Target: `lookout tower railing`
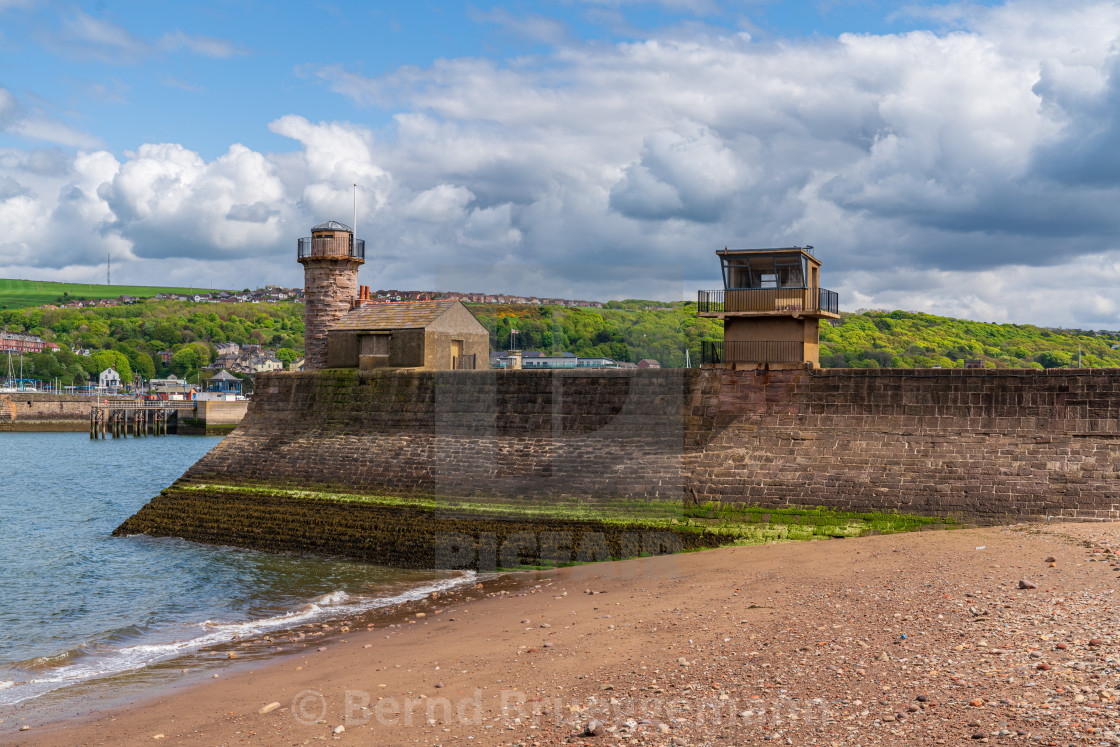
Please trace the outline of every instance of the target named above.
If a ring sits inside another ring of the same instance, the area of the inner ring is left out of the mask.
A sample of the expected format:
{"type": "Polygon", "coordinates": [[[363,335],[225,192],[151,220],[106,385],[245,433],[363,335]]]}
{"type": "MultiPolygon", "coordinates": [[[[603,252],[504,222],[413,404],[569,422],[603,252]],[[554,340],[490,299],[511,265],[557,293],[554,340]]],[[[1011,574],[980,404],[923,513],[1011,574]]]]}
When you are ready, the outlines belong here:
{"type": "Polygon", "coordinates": [[[741,363],[769,363],[773,364],[798,363],[804,361],[804,343],[793,341],[723,341],[701,341],[701,364],[741,363]]]}
{"type": "Polygon", "coordinates": [[[702,314],[710,313],[717,314],[742,312],[751,313],[781,314],[812,313],[825,312],[838,315],[838,293],[820,287],[816,292],[808,288],[774,288],[772,289],[744,289],[702,290],[698,292],[697,311],[702,314]]]}

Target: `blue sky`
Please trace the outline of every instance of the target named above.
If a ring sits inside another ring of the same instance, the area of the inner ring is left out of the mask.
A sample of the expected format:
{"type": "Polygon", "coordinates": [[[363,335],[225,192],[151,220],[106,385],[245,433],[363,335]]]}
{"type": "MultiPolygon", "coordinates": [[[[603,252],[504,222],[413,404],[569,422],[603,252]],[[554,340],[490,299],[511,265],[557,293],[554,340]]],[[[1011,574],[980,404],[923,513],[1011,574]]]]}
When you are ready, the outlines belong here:
{"type": "Polygon", "coordinates": [[[360,183],[360,229],[371,253],[360,282],[384,288],[434,287],[590,298],[685,297],[718,281],[715,248],[812,243],[824,261],[824,282],[840,291],[842,308],[903,308],[992,320],[1118,329],[1120,150],[1118,146],[1120,8],[1109,2],[916,3],[581,0],[504,3],[288,3],[242,0],[188,3],[0,0],[0,224],[0,276],[96,281],[110,252],[115,276],[130,281],[229,286],[301,282],[293,241],[320,219],[350,219],[351,184],[360,183]]]}
{"type": "MultiPolygon", "coordinates": [[[[145,142],[178,142],[210,159],[222,154],[234,140],[255,149],[285,149],[291,144],[267,130],[267,123],[290,112],[379,126],[388,123],[390,111],[331,94],[313,72],[321,66],[339,66],[367,76],[386,75],[403,66],[427,67],[440,58],[482,57],[498,62],[523,55],[545,54],[554,44],[567,42],[611,44],[636,41],[677,29],[710,29],[730,33],[746,31],[762,41],[836,36],[841,33],[900,33],[929,25],[929,17],[916,8],[859,0],[829,2],[637,3],[528,2],[494,6],[459,2],[391,3],[335,2],[288,3],[253,0],[201,3],[114,1],[67,3],[2,0],[0,81],[29,108],[72,130],[71,145],[98,145],[120,155],[145,142]]],[[[20,147],[51,140],[28,133],[0,133],[0,147],[20,147]]]]}

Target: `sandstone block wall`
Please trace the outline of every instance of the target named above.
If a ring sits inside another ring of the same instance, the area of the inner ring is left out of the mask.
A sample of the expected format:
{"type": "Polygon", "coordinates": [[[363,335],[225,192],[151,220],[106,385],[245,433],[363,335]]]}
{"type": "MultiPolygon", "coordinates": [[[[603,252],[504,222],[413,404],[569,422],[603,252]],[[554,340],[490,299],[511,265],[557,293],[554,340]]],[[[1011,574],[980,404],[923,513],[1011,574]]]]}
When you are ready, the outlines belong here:
{"type": "Polygon", "coordinates": [[[717,423],[705,448],[689,456],[686,470],[701,500],[768,505],[800,503],[864,510],[899,510],[927,514],[953,514],[995,520],[1026,516],[1041,517],[1120,518],[1120,371],[934,370],[916,371],[832,370],[815,372],[778,372],[765,376],[722,375],[720,387],[705,400],[717,423]]]}
{"type": "Polygon", "coordinates": [[[385,493],[483,497],[539,503],[550,499],[706,501],[761,505],[824,505],[857,510],[891,509],[992,520],[1053,515],[1098,518],[1120,517],[1120,374],[1109,371],[788,371],[768,373],[661,369],[632,371],[516,371],[275,373],[261,376],[248,414],[239,428],[184,475],[186,482],[274,484],[385,493]]]}
{"type": "Polygon", "coordinates": [[[261,375],[248,414],[237,430],[186,473],[185,480],[284,484],[356,490],[541,500],[551,496],[577,496],[606,501],[622,497],[678,500],[682,494],[680,466],[685,444],[683,401],[695,377],[672,371],[637,377],[622,372],[454,371],[331,371],[317,373],[261,375]]]}

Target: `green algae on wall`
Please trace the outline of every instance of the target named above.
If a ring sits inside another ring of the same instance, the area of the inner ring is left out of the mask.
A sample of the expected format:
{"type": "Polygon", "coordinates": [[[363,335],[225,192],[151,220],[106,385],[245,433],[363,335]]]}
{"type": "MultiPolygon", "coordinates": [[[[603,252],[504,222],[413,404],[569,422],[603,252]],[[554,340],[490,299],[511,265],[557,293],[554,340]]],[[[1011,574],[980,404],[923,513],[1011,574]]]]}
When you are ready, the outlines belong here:
{"type": "Polygon", "coordinates": [[[230,545],[266,551],[334,555],[405,568],[458,568],[478,570],[585,562],[715,547],[728,543],[729,537],[692,526],[675,527],[665,521],[639,521],[576,519],[544,515],[524,516],[479,508],[449,508],[405,500],[340,500],[327,497],[311,498],[278,490],[224,490],[217,486],[210,488],[167,488],[114,531],[114,535],[173,536],[204,543],[230,545]]]}

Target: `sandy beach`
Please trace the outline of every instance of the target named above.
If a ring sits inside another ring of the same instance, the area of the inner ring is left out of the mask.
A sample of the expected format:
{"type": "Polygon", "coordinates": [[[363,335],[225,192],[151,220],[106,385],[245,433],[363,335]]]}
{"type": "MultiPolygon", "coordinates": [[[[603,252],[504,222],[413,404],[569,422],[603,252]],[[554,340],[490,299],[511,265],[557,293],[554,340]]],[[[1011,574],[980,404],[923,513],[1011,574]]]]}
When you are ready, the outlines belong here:
{"type": "Polygon", "coordinates": [[[483,587],[450,593],[357,620],[298,630],[269,643],[298,649],[192,685],[60,723],[39,723],[9,714],[0,725],[0,742],[26,745],[215,744],[296,745],[330,742],[370,745],[732,744],[859,745],[958,744],[965,741],[1043,744],[1120,744],[1117,578],[1120,574],[1120,523],[1040,525],[930,532],[737,548],[517,574],[483,587]]]}

